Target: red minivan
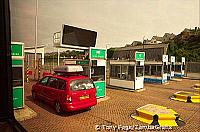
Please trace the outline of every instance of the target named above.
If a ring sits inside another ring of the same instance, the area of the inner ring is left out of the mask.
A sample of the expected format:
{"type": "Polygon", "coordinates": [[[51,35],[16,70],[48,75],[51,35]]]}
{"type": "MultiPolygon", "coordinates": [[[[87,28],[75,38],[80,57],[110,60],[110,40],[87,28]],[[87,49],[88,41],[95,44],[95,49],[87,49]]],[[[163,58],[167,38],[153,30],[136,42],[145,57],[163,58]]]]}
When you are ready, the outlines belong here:
{"type": "Polygon", "coordinates": [[[56,74],[52,75],[48,75],[44,77],[38,82],[32,86],[32,95],[33,99],[40,99],[54,106],[57,113],[60,113],[64,111],[75,111],[84,109],[89,108],[96,105],[97,104],[96,93],[96,89],[94,84],[92,80],[88,77],[77,74],[80,70],[80,65],[79,67],[75,66],[64,66],[60,68],[57,68],[57,72],[56,70],[54,70],[56,74]]]}

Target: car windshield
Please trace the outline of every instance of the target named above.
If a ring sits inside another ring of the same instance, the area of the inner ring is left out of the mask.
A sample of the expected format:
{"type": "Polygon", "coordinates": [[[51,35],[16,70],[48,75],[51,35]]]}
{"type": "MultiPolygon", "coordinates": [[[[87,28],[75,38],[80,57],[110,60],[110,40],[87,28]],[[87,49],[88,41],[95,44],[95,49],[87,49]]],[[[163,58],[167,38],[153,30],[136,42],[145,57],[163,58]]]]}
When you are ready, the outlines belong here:
{"type": "Polygon", "coordinates": [[[72,80],[70,83],[70,87],[72,91],[87,90],[93,88],[94,88],[94,84],[93,84],[92,80],[88,79],[82,79],[78,80],[72,80]]]}

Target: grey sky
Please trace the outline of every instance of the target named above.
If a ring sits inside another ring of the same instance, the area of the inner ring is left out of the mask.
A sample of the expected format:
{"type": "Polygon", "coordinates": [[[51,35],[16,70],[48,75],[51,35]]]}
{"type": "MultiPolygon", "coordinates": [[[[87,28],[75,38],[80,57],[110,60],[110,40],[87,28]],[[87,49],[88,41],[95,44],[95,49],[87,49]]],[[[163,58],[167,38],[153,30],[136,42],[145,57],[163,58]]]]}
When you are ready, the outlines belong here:
{"type": "MultiPolygon", "coordinates": [[[[93,30],[98,32],[97,43],[95,46],[105,48],[107,43],[112,47],[123,46],[132,43],[132,41],[137,40],[142,41],[143,37],[150,39],[154,35],[163,36],[166,32],[178,34],[185,28],[194,28],[195,26],[199,26],[199,0],[39,0],[38,32],[38,45],[44,44],[47,45],[52,46],[52,37],[53,33],[61,30],[61,24],[67,24],[79,27],[93,30]]],[[[25,43],[25,46],[33,46],[35,42],[35,22],[34,18],[35,12],[35,0],[10,0],[11,8],[11,17],[12,39],[14,41],[21,41],[25,43]]]]}

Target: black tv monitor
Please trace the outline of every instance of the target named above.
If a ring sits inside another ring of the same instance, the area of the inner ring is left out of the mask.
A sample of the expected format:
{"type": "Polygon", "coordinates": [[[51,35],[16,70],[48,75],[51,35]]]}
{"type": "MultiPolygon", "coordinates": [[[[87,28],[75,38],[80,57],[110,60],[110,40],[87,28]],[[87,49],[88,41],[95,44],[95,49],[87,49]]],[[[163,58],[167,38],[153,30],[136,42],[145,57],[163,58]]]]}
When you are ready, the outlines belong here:
{"type": "Polygon", "coordinates": [[[67,25],[63,25],[62,40],[62,45],[81,46],[79,47],[95,47],[96,42],[97,32],[89,30],[79,28],[67,25]]]}

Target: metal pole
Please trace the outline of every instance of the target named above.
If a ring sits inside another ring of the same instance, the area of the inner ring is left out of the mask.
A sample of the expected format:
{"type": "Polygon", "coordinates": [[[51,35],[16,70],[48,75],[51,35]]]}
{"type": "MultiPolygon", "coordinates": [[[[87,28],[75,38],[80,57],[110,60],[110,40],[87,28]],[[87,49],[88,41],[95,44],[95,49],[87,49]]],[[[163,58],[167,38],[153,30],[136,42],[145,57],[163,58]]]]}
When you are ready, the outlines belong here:
{"type": "Polygon", "coordinates": [[[34,75],[34,79],[36,79],[36,75],[37,63],[37,33],[38,19],[38,0],[36,0],[36,9],[35,22],[35,54],[34,63],[35,61],[34,68],[35,72],[34,75]]]}
{"type": "Polygon", "coordinates": [[[143,52],[144,50],[144,40],[145,36],[143,36],[143,52]]]}
{"type": "Polygon", "coordinates": [[[58,65],[59,66],[60,57],[60,53],[59,48],[57,48],[58,58],[58,63],[57,61],[58,65]]]}

